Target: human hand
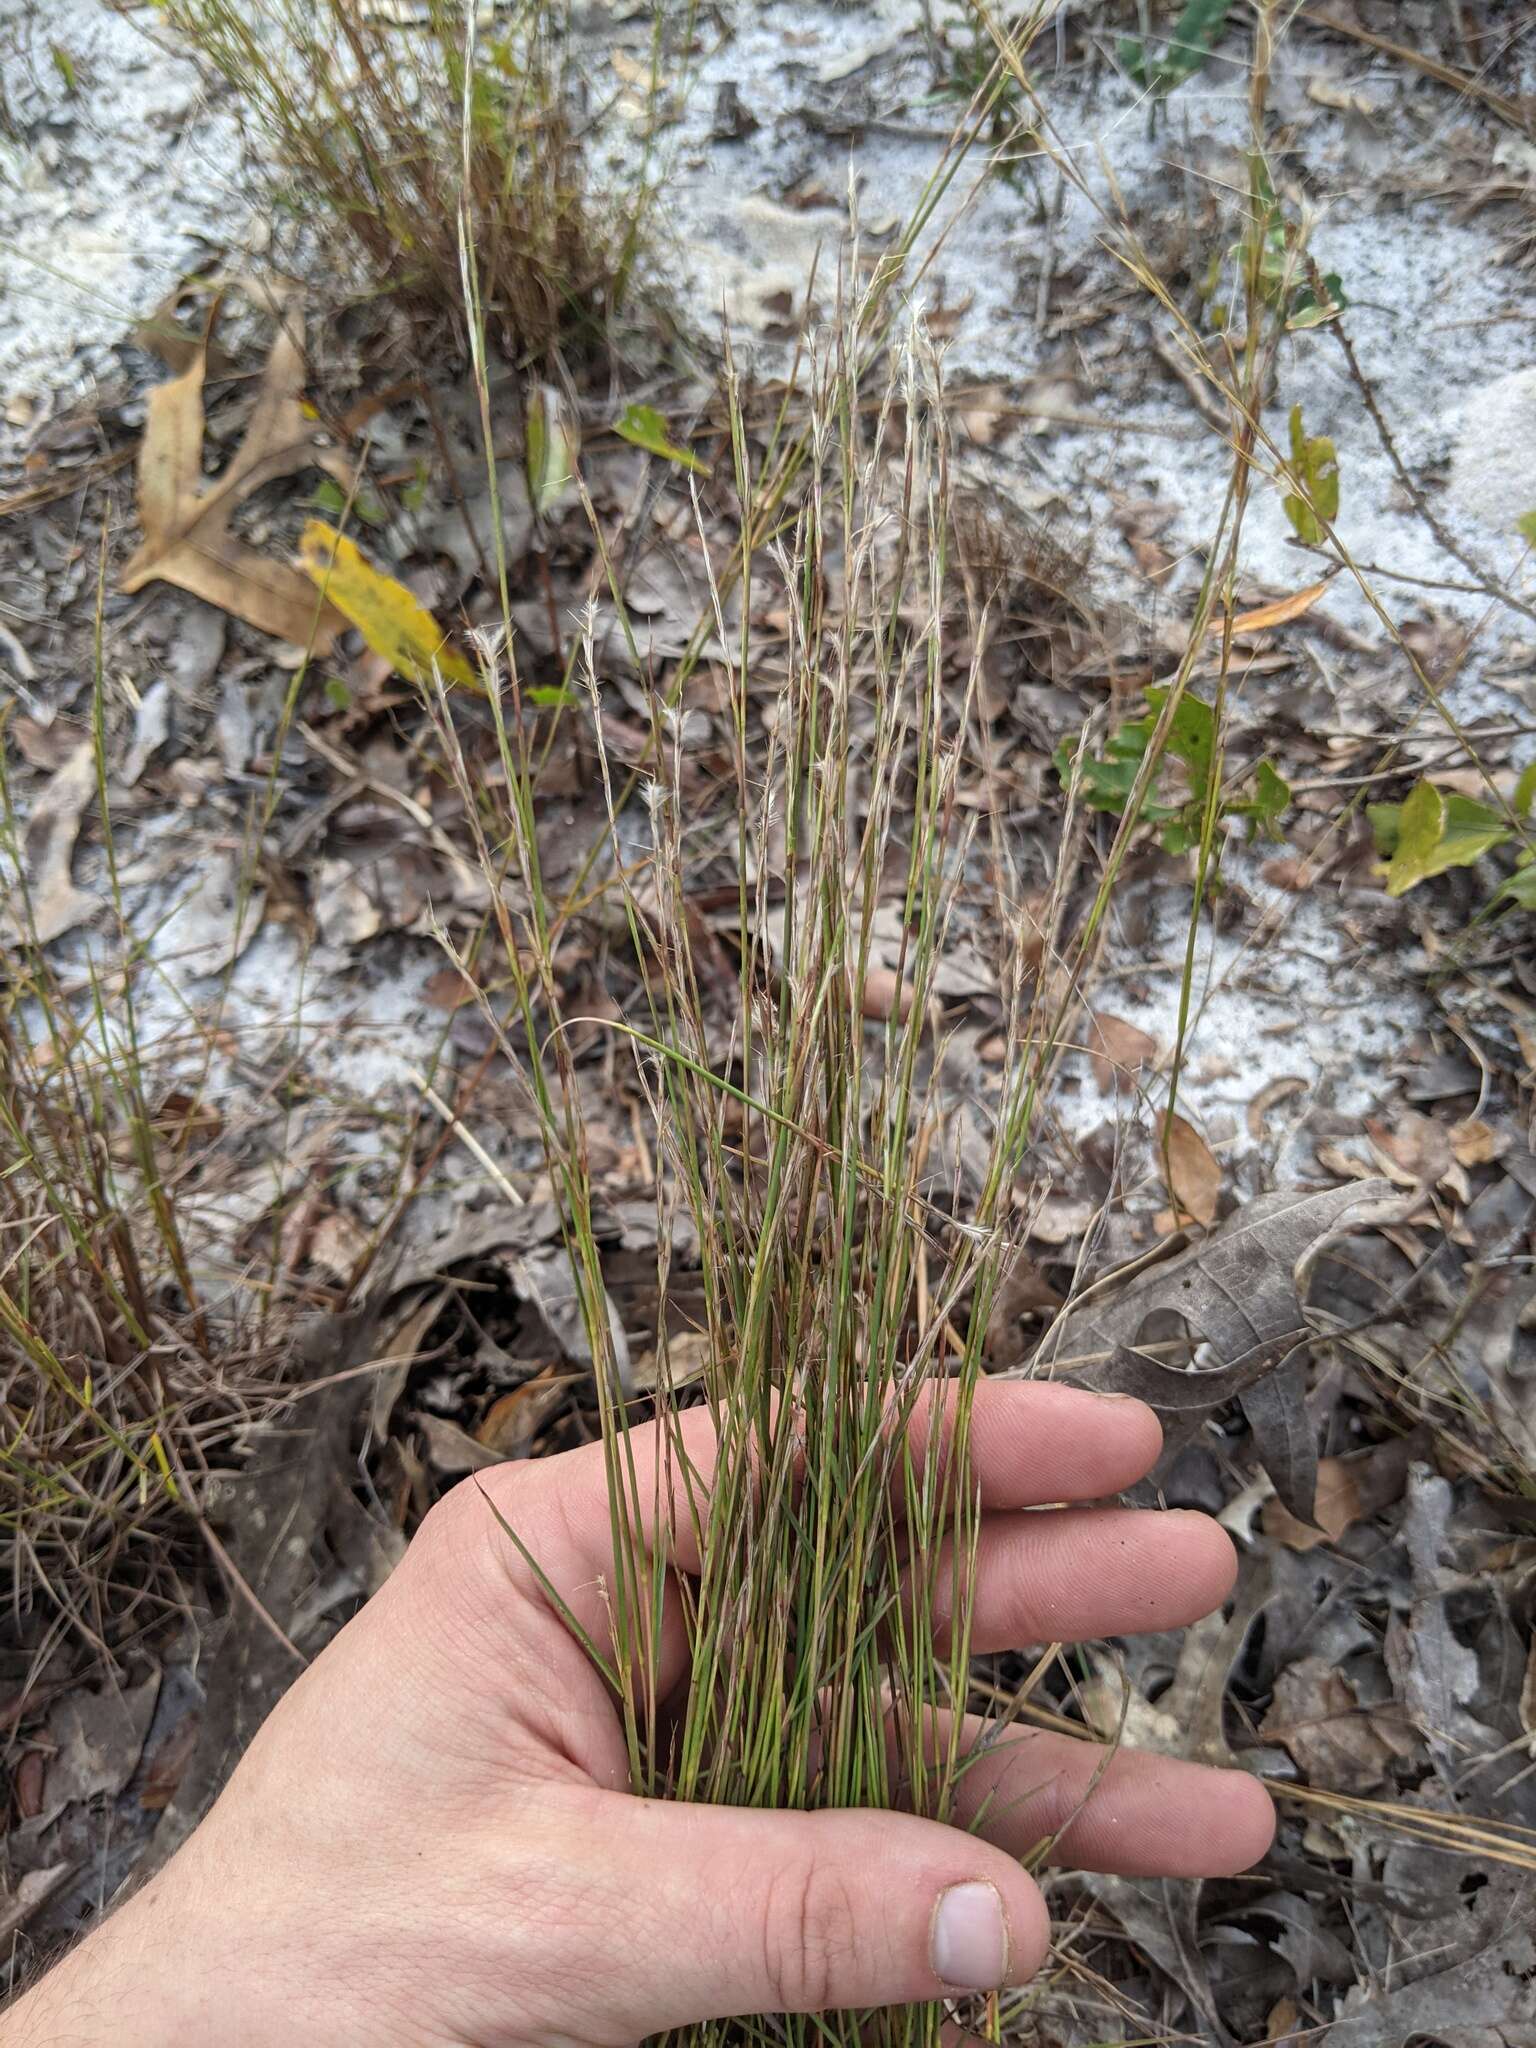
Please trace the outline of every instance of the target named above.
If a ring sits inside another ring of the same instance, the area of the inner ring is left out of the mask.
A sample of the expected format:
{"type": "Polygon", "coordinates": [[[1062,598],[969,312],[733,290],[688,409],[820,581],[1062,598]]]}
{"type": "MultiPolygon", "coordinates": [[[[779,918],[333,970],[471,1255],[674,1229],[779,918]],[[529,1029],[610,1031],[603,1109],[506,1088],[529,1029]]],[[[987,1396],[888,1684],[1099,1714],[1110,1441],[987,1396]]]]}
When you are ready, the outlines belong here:
{"type": "MultiPolygon", "coordinates": [[[[1025,1981],[1044,1958],[1049,1926],[1041,1894],[1018,1860],[1060,1828],[1056,1860],[1126,1874],[1213,1875],[1239,1870],[1264,1853],[1273,1832],[1269,1798],[1251,1777],[1124,1751],[1107,1765],[1095,1745],[1041,1731],[1015,1731],[961,1777],[961,1796],[981,1833],[887,1811],[764,1812],[642,1800],[629,1795],[623,1742],[608,1689],[486,1501],[513,1527],[572,1616],[600,1646],[609,1640],[603,1583],[613,1564],[603,1451],[594,1447],[546,1460],[506,1465],[458,1487],[430,1514],[398,1570],[275,1708],[209,1816],[176,1857],[13,2010],[2,2033],[17,2048],[212,2042],[243,2048],[311,2039],[339,2048],[519,2048],[532,2043],[623,2045],[671,2027],[730,2014],[898,2004],[1025,1981]]],[[[976,1650],[1174,1627],[1206,1614],[1230,1592],[1235,1558],[1223,1531],[1201,1514],[1070,1508],[1022,1513],[1042,1502],[1098,1500],[1133,1484],[1156,1460],[1161,1431],[1148,1407],[1055,1385],[992,1381],[977,1390],[970,1448],[984,1506],[973,1635],[976,1650]]],[[[663,1681],[681,1684],[687,1648],[675,1600],[659,1647],[663,1681]]],[[[683,1419],[691,1457],[707,1460],[710,1423],[706,1410],[683,1419]]],[[[633,1437],[641,1461],[658,1453],[654,1429],[633,1437]]],[[[696,1563],[681,1527],[674,1536],[678,1569],[696,1563]]],[[[912,1426],[920,1456],[932,1411],[912,1426]]]]}

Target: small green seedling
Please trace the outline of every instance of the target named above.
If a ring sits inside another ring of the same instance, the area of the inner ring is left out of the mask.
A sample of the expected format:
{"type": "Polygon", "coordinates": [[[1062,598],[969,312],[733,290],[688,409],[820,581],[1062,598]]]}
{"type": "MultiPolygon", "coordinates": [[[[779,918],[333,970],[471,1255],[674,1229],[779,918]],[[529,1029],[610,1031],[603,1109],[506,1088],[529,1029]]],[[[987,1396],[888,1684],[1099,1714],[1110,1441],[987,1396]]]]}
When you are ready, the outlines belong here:
{"type": "MultiPolygon", "coordinates": [[[[1397,898],[1424,881],[1455,868],[1470,867],[1487,854],[1515,842],[1519,836],[1506,813],[1480,801],[1454,792],[1446,792],[1422,778],[1402,804],[1373,804],[1366,808],[1385,867],[1387,893],[1397,898]]],[[[1497,893],[1527,908],[1536,908],[1536,865],[1526,849],[1514,875],[1508,878],[1497,893]]],[[[1516,819],[1528,819],[1536,793],[1536,765],[1533,761],[1521,775],[1511,806],[1516,819]]]]}
{"type": "Polygon", "coordinates": [[[338,520],[351,516],[367,526],[377,528],[388,524],[389,514],[377,496],[365,486],[358,489],[349,500],[348,496],[334,480],[325,478],[318,483],[310,497],[302,502],[306,507],[319,512],[329,519],[338,520]]]}
{"type": "MultiPolygon", "coordinates": [[[[1166,741],[1167,752],[1185,764],[1191,791],[1185,800],[1172,804],[1158,799],[1159,775],[1154,775],[1141,804],[1140,820],[1161,826],[1160,843],[1169,854],[1183,853],[1199,841],[1215,763],[1215,717],[1211,706],[1187,691],[1177,703],[1166,741]]],[[[1145,693],[1152,709],[1148,717],[1123,725],[1107,742],[1103,757],[1082,756],[1079,787],[1089,808],[1123,816],[1146,751],[1171,692],[1168,686],[1149,686],[1145,693]]],[[[1248,796],[1221,799],[1219,815],[1246,819],[1250,838],[1279,839],[1278,821],[1290,803],[1290,787],[1268,759],[1257,764],[1248,796]]],[[[1072,776],[1075,748],[1063,740],[1052,760],[1064,783],[1072,776]]]]}
{"type": "Polygon", "coordinates": [[[626,408],[613,429],[624,440],[654,455],[677,464],[697,474],[709,475],[709,467],[690,450],[671,440],[666,420],[650,406],[631,404],[626,408]]]}
{"type": "Polygon", "coordinates": [[[1117,48],[1120,60],[1132,80],[1162,99],[1205,67],[1217,38],[1224,30],[1231,7],[1231,0],[1188,0],[1162,53],[1154,56],[1143,38],[1124,37],[1117,48]]]}
{"type": "Polygon", "coordinates": [[[1227,282],[1236,276],[1259,299],[1277,313],[1286,332],[1303,332],[1336,319],[1349,303],[1339,274],[1321,271],[1305,257],[1306,228],[1286,219],[1261,154],[1250,154],[1250,223],[1243,239],[1213,253],[1198,291],[1207,319],[1220,332],[1227,324],[1227,282]]]}
{"type": "Polygon", "coordinates": [[[1322,543],[1326,526],[1337,518],[1340,504],[1340,477],[1335,444],[1328,436],[1307,436],[1304,428],[1300,404],[1291,407],[1289,426],[1293,475],[1303,490],[1285,495],[1283,505],[1287,518],[1300,539],[1314,546],[1322,543]]]}

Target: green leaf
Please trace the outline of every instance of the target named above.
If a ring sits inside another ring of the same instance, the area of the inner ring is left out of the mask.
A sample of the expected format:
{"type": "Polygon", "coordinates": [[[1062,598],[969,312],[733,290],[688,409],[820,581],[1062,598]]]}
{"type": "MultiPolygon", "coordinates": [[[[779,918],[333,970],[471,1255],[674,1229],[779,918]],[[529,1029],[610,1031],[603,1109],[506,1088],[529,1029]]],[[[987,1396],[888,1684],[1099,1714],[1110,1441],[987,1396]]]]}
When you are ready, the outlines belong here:
{"type": "MultiPolygon", "coordinates": [[[[1107,742],[1105,757],[1101,759],[1084,754],[1080,766],[1080,788],[1083,799],[1089,808],[1119,815],[1123,813],[1135,783],[1145,745],[1144,737],[1137,739],[1137,727],[1125,727],[1107,742]]],[[[1072,779],[1075,748],[1063,739],[1053,757],[1053,764],[1064,785],[1072,779]]]]}
{"type": "Polygon", "coordinates": [[[1151,57],[1146,44],[1138,38],[1123,38],[1119,45],[1119,58],[1133,80],[1163,97],[1203,68],[1230,12],[1231,0],[1189,0],[1178,20],[1161,56],[1151,57]]]}
{"type": "Polygon", "coordinates": [[[539,708],[558,708],[577,701],[577,693],[561,686],[542,685],[525,688],[521,693],[524,702],[539,708]]]}
{"type": "Polygon", "coordinates": [[[1498,897],[1507,897],[1523,908],[1536,911],[1536,861],[1528,861],[1505,881],[1498,892],[1498,897]]]}
{"type": "Polygon", "coordinates": [[[1536,546],[1536,508],[1518,517],[1515,523],[1517,532],[1532,546],[1536,546]]]}
{"type": "MultiPolygon", "coordinates": [[[[348,513],[348,496],[333,479],[322,478],[305,504],[333,519],[340,519],[348,513]]],[[[351,515],[372,528],[387,524],[387,512],[373,494],[362,488],[357,491],[351,503],[351,515]]]]}
{"type": "Polygon", "coordinates": [[[1513,800],[1513,808],[1517,816],[1524,819],[1530,815],[1533,801],[1536,797],[1536,758],[1526,766],[1518,781],[1513,800]]]}
{"type": "Polygon", "coordinates": [[[1397,824],[1396,844],[1387,874],[1388,894],[1397,897],[1428,876],[1444,830],[1445,820],[1444,800],[1439,790],[1427,780],[1421,780],[1401,808],[1397,824]]]}
{"type": "Polygon", "coordinates": [[[535,516],[541,519],[557,508],[570,492],[575,476],[580,441],[563,394],[553,385],[540,384],[530,393],[526,418],[526,466],[530,500],[535,516]]]}
{"type": "Polygon", "coordinates": [[[1321,277],[1323,295],[1321,299],[1311,283],[1301,285],[1292,296],[1286,321],[1288,331],[1302,331],[1319,326],[1337,317],[1347,305],[1348,301],[1338,274],[1329,272],[1321,277]]]}
{"type": "Polygon", "coordinates": [[[1513,837],[1505,820],[1494,809],[1471,798],[1443,793],[1428,780],[1420,780],[1402,807],[1371,806],[1380,845],[1386,832],[1395,832],[1386,879],[1388,895],[1398,897],[1427,879],[1453,868],[1469,866],[1513,837]],[[1395,820],[1385,819],[1378,814],[1396,811],[1395,820]]]}
{"type": "Polygon", "coordinates": [[[651,407],[632,404],[627,407],[615,426],[615,430],[621,438],[659,457],[676,463],[695,473],[709,475],[709,466],[689,450],[670,440],[667,424],[663,417],[651,407]]]}
{"type": "MultiPolygon", "coordinates": [[[[1175,709],[1167,740],[1167,750],[1189,767],[1194,800],[1203,802],[1207,793],[1214,758],[1215,724],[1212,707],[1187,690],[1175,709]]],[[[1159,716],[1172,693],[1170,686],[1148,686],[1145,694],[1159,716]]],[[[1148,722],[1147,739],[1151,738],[1152,722],[1148,722]]]]}
{"type": "Polygon", "coordinates": [[[1339,473],[1335,445],[1329,437],[1308,437],[1304,430],[1300,404],[1292,406],[1289,421],[1293,473],[1304,488],[1304,494],[1285,494],[1283,507],[1295,532],[1303,541],[1315,545],[1324,539],[1323,521],[1332,522],[1338,515],[1340,496],[1339,473]]]}
{"type": "Polygon", "coordinates": [[[54,43],[50,45],[50,55],[53,64],[64,84],[67,93],[72,97],[78,92],[79,83],[77,70],[69,51],[62,44],[54,43]]]}
{"type": "Polygon", "coordinates": [[[1249,822],[1249,838],[1280,839],[1279,820],[1289,806],[1291,799],[1290,787],[1268,759],[1262,759],[1255,772],[1253,796],[1228,805],[1230,814],[1247,818],[1249,822]]]}
{"type": "Polygon", "coordinates": [[[1395,851],[1399,839],[1402,804],[1372,803],[1366,806],[1366,814],[1373,830],[1377,852],[1385,859],[1389,859],[1395,851]]]}

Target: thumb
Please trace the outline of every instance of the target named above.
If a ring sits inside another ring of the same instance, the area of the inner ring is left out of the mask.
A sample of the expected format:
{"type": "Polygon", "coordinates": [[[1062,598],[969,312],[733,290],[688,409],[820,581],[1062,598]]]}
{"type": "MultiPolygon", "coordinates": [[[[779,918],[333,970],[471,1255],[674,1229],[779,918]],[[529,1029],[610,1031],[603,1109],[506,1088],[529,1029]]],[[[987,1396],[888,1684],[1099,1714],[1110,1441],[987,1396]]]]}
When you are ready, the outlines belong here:
{"type": "Polygon", "coordinates": [[[713,2018],[755,2013],[815,2011],[912,2003],[1023,1982],[1040,1966],[1049,1941],[1049,1919],[1040,1891],[1018,1864],[1001,1851],[950,1826],[906,1815],[862,1810],[786,1813],[625,1799],[626,1817],[611,1839],[610,1874],[632,1926],[638,1910],[647,1927],[636,1931],[637,1963],[623,1974],[621,2022],[637,2037],[713,2018]]]}

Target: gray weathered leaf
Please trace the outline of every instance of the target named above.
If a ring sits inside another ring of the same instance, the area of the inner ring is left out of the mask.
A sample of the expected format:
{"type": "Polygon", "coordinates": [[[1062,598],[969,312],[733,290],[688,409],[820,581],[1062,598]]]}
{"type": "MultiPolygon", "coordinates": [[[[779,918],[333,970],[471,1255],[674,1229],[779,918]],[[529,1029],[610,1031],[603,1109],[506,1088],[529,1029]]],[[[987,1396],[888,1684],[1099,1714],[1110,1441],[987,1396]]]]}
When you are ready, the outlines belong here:
{"type": "Polygon", "coordinates": [[[1504,1930],[1488,1949],[1439,1973],[1377,1996],[1363,1986],[1345,2000],[1345,2015],[1326,2031],[1327,2048],[1400,2048],[1409,2040],[1432,2040],[1466,2048],[1532,2048],[1536,2041],[1536,1943],[1528,1927],[1518,1923],[1504,1930]]]}
{"type": "Polygon", "coordinates": [[[1298,1520],[1311,1524],[1315,1519],[1318,1470],[1317,1436],[1305,1404],[1307,1383],[1305,1355],[1297,1348],[1285,1356],[1274,1369],[1239,1396],[1240,1405],[1251,1432],[1257,1457],[1272,1481],[1281,1504],[1298,1520]]]}
{"type": "Polygon", "coordinates": [[[96,766],[93,740],[86,738],[69,755],[32,807],[24,835],[30,918],[18,903],[0,918],[0,935],[16,941],[33,935],[40,944],[48,944],[91,916],[100,906],[101,899],[75,886],[72,875],[73,856],[84,812],[96,793],[96,766]]]}
{"type": "MultiPolygon", "coordinates": [[[[588,1337],[579,1277],[569,1252],[562,1244],[539,1250],[505,1255],[502,1261],[515,1290],[538,1311],[565,1358],[589,1370],[595,1366],[588,1337]]],[[[634,1390],[629,1346],[615,1304],[605,1293],[614,1374],[626,1399],[634,1390]]]]}
{"type": "MultiPolygon", "coordinates": [[[[1136,1274],[1123,1288],[1066,1311],[1047,1334],[1026,1373],[1070,1373],[1080,1384],[1146,1399],[1164,1419],[1165,1465],[1216,1408],[1253,1387],[1314,1332],[1305,1301],[1311,1272],[1324,1246],[1350,1225],[1395,1205],[1392,1188],[1382,1179],[1316,1192],[1270,1194],[1251,1202],[1223,1227],[1186,1251],[1136,1274]],[[1146,1349],[1145,1326],[1175,1319],[1198,1349],[1187,1370],[1146,1349]]],[[[1276,1418],[1266,1414],[1265,1436],[1271,1448],[1282,1439],[1276,1418]]],[[[1284,1431],[1292,1447],[1303,1423],[1284,1431]]]]}
{"type": "Polygon", "coordinates": [[[1403,1532],[1410,1558],[1413,1592],[1406,1623],[1394,1617],[1384,1646],[1387,1663],[1407,1710],[1443,1777],[1455,1782],[1470,1758],[1497,1748],[1499,1739],[1468,1710],[1480,1687],[1477,1653],[1457,1639],[1446,1612],[1445,1595],[1455,1578],[1442,1561],[1449,1547],[1448,1523],[1453,1503],[1452,1486],[1425,1464],[1410,1468],[1403,1532]]]}

